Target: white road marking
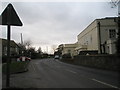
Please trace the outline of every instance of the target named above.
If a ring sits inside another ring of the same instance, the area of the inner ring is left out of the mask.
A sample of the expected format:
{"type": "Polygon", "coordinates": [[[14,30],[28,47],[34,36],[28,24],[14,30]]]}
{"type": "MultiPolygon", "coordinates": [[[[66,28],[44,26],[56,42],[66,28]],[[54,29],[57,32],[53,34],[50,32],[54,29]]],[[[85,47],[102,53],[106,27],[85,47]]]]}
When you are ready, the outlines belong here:
{"type": "Polygon", "coordinates": [[[34,65],[32,63],[31,65],[34,71],[36,71],[34,65]]]}
{"type": "Polygon", "coordinates": [[[91,79],[94,81],[98,82],[107,86],[115,88],[120,89],[119,87],[113,85],[100,81],[96,79],[91,79]]]}
{"type": "Polygon", "coordinates": [[[68,71],[73,73],[77,73],[78,72],[71,71],[73,70],[65,69],[68,71]]]}

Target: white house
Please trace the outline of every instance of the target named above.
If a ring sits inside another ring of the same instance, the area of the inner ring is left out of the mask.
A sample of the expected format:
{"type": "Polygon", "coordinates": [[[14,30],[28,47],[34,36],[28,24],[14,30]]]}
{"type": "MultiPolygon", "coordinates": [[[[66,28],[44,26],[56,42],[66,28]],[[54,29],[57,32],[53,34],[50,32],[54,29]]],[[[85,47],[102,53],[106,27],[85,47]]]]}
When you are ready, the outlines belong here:
{"type": "Polygon", "coordinates": [[[62,44],[58,46],[59,50],[61,51],[62,55],[69,54],[73,57],[75,54],[75,52],[74,51],[77,46],[77,43],[73,43],[75,44],[62,44]]]}
{"type": "Polygon", "coordinates": [[[116,21],[117,17],[109,17],[111,18],[107,18],[97,19],[95,20],[87,27],[77,36],[78,42],[77,41],[78,45],[78,46],[75,50],[79,53],[80,51],[87,50],[85,51],[89,50],[98,51],[98,53],[103,54],[107,53],[108,54],[115,54],[116,52],[115,41],[116,43],[118,29],[116,21]]]}

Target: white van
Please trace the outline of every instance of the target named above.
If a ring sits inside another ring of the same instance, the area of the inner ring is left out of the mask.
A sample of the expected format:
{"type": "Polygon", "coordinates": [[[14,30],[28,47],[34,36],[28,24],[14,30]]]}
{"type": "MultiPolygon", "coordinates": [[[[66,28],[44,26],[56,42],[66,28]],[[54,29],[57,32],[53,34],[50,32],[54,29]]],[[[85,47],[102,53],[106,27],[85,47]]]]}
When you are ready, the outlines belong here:
{"type": "Polygon", "coordinates": [[[54,59],[59,59],[59,55],[55,55],[54,59]]]}

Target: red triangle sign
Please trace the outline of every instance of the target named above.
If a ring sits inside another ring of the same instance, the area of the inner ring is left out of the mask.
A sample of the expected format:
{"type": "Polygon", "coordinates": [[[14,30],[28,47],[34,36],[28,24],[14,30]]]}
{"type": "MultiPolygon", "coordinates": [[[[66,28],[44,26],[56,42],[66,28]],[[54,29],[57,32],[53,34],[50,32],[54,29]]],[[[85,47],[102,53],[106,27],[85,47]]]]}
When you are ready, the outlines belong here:
{"type": "Polygon", "coordinates": [[[0,25],[7,25],[18,26],[22,26],[23,25],[15,10],[12,5],[13,4],[8,4],[8,5],[5,9],[0,16],[0,19],[3,19],[1,21],[3,22],[0,22],[0,25]]]}

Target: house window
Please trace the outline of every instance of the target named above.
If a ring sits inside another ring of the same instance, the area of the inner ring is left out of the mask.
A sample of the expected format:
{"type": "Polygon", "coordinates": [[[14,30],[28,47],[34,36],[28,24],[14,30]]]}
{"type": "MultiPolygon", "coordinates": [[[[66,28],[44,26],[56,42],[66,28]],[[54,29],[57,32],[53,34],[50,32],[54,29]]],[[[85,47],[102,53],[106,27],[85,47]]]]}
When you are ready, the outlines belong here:
{"type": "Polygon", "coordinates": [[[86,45],[88,45],[88,41],[86,41],[86,45]]]}
{"type": "Polygon", "coordinates": [[[109,38],[112,38],[110,39],[115,38],[116,38],[116,30],[114,29],[110,29],[109,32],[109,38]]]}
{"type": "Polygon", "coordinates": [[[90,41],[92,44],[92,36],[91,34],[90,41]]]}
{"type": "Polygon", "coordinates": [[[4,53],[2,54],[7,55],[7,47],[4,47],[4,53]]]}
{"type": "Polygon", "coordinates": [[[68,53],[71,53],[71,50],[68,50],[68,53]]]}
{"type": "Polygon", "coordinates": [[[15,50],[16,54],[18,51],[18,47],[16,45],[15,50]]]}

